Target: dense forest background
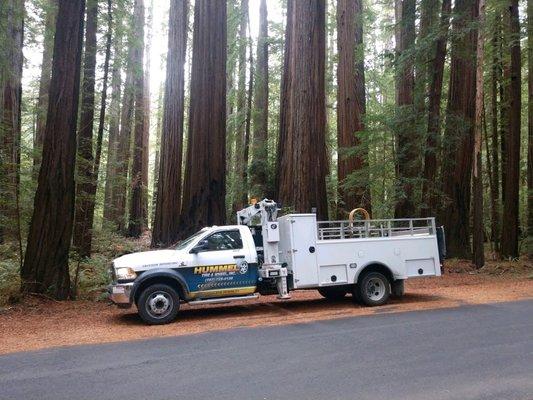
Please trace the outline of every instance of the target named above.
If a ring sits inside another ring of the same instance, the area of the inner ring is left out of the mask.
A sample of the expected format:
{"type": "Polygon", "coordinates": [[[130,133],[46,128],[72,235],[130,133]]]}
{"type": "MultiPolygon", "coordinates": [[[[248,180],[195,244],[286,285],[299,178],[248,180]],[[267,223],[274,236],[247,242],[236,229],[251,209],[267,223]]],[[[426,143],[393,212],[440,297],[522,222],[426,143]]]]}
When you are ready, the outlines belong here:
{"type": "Polygon", "coordinates": [[[109,258],[142,245],[124,239],[142,237],[154,247],[167,247],[206,225],[233,223],[235,211],[247,204],[250,198],[270,197],[282,203],[285,209],[308,213],[314,208],[320,219],[346,219],[351,208],[364,207],[375,218],[435,217],[446,228],[448,256],[470,259],[480,268],[485,258],[514,259],[528,255],[533,219],[533,84],[530,72],[533,1],[508,0],[2,0],[0,10],[0,280],[21,286],[23,292],[47,293],[59,299],[75,297],[79,284],[88,279],[104,281],[109,258]],[[159,60],[152,60],[160,47],[166,48],[159,60]]]}

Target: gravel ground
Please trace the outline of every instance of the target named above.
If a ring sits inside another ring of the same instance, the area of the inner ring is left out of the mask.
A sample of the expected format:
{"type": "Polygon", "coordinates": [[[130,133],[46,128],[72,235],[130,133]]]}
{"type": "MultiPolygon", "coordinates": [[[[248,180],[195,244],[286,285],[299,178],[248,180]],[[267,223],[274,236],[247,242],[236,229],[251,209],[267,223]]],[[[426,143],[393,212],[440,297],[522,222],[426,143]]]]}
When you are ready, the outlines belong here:
{"type": "Polygon", "coordinates": [[[192,307],[184,304],[175,323],[163,326],[145,326],[136,313],[136,309],[121,310],[105,302],[79,301],[59,302],[31,297],[21,304],[0,310],[0,354],[68,345],[114,342],[129,340],[190,334],[231,328],[244,327],[270,326],[330,319],[352,316],[454,307],[466,305],[502,302],[533,298],[533,281],[529,273],[521,276],[478,274],[463,272],[446,274],[439,278],[412,279],[406,282],[406,295],[383,306],[371,308],[354,305],[350,297],[340,302],[331,302],[324,299],[315,290],[295,292],[291,300],[281,301],[274,296],[263,296],[256,300],[218,305],[208,305],[192,307]]]}

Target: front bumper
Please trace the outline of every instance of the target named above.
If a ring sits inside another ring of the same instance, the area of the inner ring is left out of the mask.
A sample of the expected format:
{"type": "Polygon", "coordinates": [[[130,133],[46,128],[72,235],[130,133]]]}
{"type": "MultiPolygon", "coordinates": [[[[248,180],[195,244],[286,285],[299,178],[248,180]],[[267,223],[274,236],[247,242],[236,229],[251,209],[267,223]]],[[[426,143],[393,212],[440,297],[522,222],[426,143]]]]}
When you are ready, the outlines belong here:
{"type": "Polygon", "coordinates": [[[129,308],[132,304],[132,300],[131,296],[133,288],[134,283],[133,282],[129,283],[120,283],[112,284],[108,286],[108,295],[110,300],[117,305],[122,308],[129,308]]]}

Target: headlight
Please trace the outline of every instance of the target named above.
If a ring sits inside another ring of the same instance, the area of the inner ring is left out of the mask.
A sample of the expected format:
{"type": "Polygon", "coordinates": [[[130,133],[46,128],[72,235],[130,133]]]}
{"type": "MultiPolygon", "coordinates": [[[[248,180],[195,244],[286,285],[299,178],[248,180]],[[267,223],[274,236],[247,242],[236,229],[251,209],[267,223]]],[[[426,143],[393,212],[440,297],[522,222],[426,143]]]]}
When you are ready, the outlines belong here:
{"type": "Polygon", "coordinates": [[[131,268],[127,267],[128,268],[120,268],[116,269],[116,276],[118,280],[134,280],[137,276],[136,272],[131,268]]]}

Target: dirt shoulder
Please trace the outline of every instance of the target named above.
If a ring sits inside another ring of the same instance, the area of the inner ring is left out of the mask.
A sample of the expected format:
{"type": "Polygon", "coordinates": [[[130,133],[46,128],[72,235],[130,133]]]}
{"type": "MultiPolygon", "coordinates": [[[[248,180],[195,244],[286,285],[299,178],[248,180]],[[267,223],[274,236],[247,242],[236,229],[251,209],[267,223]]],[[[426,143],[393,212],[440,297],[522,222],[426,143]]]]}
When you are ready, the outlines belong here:
{"type": "Polygon", "coordinates": [[[371,308],[355,305],[349,297],[339,302],[331,302],[324,299],[315,291],[294,292],[291,300],[281,301],[274,296],[263,296],[256,300],[219,305],[190,306],[183,305],[177,321],[166,326],[145,326],[138,317],[135,309],[121,310],[105,302],[80,301],[62,302],[34,298],[28,299],[24,303],[3,309],[0,313],[0,354],[59,346],[113,342],[158,337],[184,335],[231,328],[269,326],[355,316],[463,306],[468,305],[510,301],[533,298],[533,280],[530,273],[519,275],[474,274],[467,272],[445,274],[440,278],[413,279],[406,282],[406,295],[400,299],[394,299],[387,305],[371,308]]]}

